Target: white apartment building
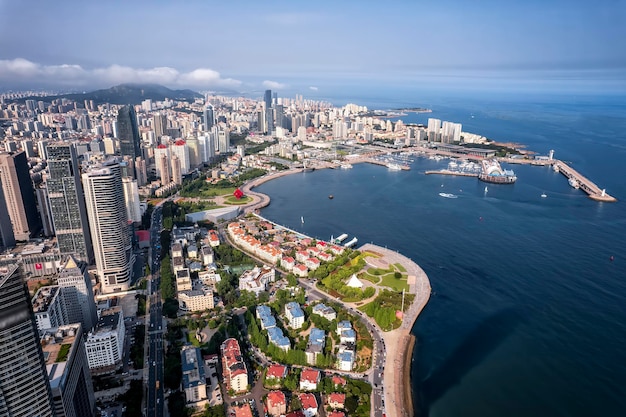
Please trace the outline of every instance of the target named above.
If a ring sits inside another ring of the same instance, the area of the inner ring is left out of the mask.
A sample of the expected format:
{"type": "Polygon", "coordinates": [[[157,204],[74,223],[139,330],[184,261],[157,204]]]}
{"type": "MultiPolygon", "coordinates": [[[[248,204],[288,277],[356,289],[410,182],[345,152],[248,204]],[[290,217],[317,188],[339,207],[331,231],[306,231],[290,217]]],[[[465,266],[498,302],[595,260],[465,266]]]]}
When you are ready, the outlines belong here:
{"type": "Polygon", "coordinates": [[[96,371],[101,370],[103,371],[114,370],[117,365],[121,364],[123,357],[123,351],[125,332],[125,327],[122,312],[116,312],[112,314],[101,315],[96,330],[89,333],[85,345],[89,368],[96,371]]]}

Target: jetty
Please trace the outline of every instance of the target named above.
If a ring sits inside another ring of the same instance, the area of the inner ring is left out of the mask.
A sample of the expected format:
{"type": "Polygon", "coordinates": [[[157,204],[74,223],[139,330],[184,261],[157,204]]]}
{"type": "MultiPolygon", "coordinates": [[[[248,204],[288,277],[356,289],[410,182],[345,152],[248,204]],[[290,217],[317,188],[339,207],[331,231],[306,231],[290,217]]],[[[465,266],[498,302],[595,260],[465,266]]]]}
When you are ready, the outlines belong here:
{"type": "Polygon", "coordinates": [[[617,202],[616,198],[606,193],[604,189],[600,189],[597,185],[574,169],[564,162],[559,160],[554,160],[553,165],[554,171],[562,173],[566,178],[575,180],[579,184],[579,188],[588,194],[589,198],[597,201],[606,202],[617,202]]]}
{"type": "Polygon", "coordinates": [[[427,175],[435,174],[444,175],[457,176],[474,177],[478,177],[478,174],[476,173],[465,172],[455,171],[443,169],[444,170],[431,170],[425,171],[426,176],[427,175]]]}

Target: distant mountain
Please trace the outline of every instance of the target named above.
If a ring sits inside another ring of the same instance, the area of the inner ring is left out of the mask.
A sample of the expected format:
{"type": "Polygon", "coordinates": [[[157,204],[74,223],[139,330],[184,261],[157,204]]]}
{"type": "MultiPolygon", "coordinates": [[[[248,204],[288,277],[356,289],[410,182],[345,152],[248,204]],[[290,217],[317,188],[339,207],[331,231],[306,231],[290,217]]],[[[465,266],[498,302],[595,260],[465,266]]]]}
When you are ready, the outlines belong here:
{"type": "MultiPolygon", "coordinates": [[[[86,93],[75,93],[44,97],[33,97],[33,99],[40,100],[49,101],[60,98],[65,98],[81,102],[85,100],[92,100],[97,104],[107,103],[116,104],[140,104],[143,100],[150,99],[154,101],[161,101],[167,98],[179,101],[192,101],[197,98],[201,98],[204,96],[189,89],[179,90],[173,90],[158,84],[121,84],[110,88],[98,90],[86,93]]],[[[19,101],[27,99],[25,98],[19,101]]]]}

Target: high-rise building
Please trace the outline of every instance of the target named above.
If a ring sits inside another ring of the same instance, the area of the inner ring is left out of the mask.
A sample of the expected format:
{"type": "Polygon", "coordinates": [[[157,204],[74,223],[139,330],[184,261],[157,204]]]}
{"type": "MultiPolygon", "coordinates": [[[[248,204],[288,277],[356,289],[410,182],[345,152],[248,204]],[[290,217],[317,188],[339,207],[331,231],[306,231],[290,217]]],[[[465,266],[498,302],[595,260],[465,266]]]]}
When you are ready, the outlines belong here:
{"type": "Polygon", "coordinates": [[[136,180],[127,177],[122,179],[122,182],[127,213],[128,219],[136,223],[141,223],[141,215],[140,202],[138,190],[138,185],[136,180]]]}
{"type": "Polygon", "coordinates": [[[189,156],[190,168],[194,168],[201,164],[200,155],[199,142],[196,137],[188,137],[186,142],[188,149],[189,156]]]}
{"type": "Polygon", "coordinates": [[[80,173],[75,149],[73,145],[68,143],[59,143],[48,145],[47,150],[49,156],[48,163],[49,176],[46,181],[48,192],[48,199],[59,250],[62,255],[73,255],[78,259],[87,263],[93,262],[94,256],[91,236],[80,173]]]}
{"type": "Polygon", "coordinates": [[[84,332],[79,322],[46,330],[41,335],[41,344],[46,360],[46,368],[51,388],[54,410],[57,417],[76,417],[80,416],[91,417],[96,415],[94,391],[87,359],[83,336],[84,332]]]}
{"type": "Polygon", "coordinates": [[[119,162],[113,158],[93,166],[82,175],[88,218],[92,236],[97,273],[102,285],[102,291],[106,293],[128,290],[130,283],[134,258],[126,209],[119,162]]]}
{"type": "Polygon", "coordinates": [[[211,104],[207,104],[206,108],[204,110],[203,117],[204,131],[209,132],[215,123],[215,118],[213,106],[211,104]]]}
{"type": "Polygon", "coordinates": [[[153,126],[156,137],[158,141],[165,133],[168,127],[167,122],[167,115],[158,113],[153,116],[153,126]]]}
{"type": "Polygon", "coordinates": [[[87,353],[87,359],[91,370],[104,373],[109,372],[120,366],[123,358],[123,351],[125,335],[125,326],[122,312],[119,311],[101,315],[95,330],[89,333],[85,345],[87,353]]]}
{"type": "Polygon", "coordinates": [[[157,174],[161,180],[162,185],[168,184],[171,180],[171,175],[170,160],[166,154],[160,154],[157,156],[155,156],[155,162],[157,174]]]}
{"type": "Polygon", "coordinates": [[[171,160],[171,172],[172,180],[175,184],[180,185],[182,184],[182,174],[181,161],[177,154],[173,154],[171,160]]]}
{"type": "Polygon", "coordinates": [[[441,140],[441,136],[440,132],[441,128],[441,119],[429,118],[428,121],[428,129],[427,127],[428,141],[431,142],[437,142],[441,140]]]}
{"type": "Polygon", "coordinates": [[[21,417],[34,416],[45,417],[54,416],[51,392],[40,342],[29,295],[25,285],[19,265],[12,265],[0,275],[0,415],[21,417]]]}
{"type": "Polygon", "coordinates": [[[183,176],[189,172],[190,168],[189,148],[184,140],[177,140],[171,147],[171,152],[172,156],[177,156],[179,160],[181,173],[183,176]]]}
{"type": "Polygon", "coordinates": [[[12,225],[15,239],[19,241],[26,241],[40,230],[41,226],[36,204],[33,186],[30,178],[29,167],[24,151],[15,153],[6,153],[0,154],[0,178],[4,195],[12,225]]]}
{"type": "Polygon", "coordinates": [[[122,156],[129,156],[132,161],[138,156],[141,156],[140,137],[137,122],[136,114],[133,106],[124,106],[118,110],[117,122],[118,136],[120,143],[120,151],[122,156]]]}
{"type": "Polygon", "coordinates": [[[63,290],[63,298],[66,305],[67,316],[70,323],[80,322],[83,326],[84,332],[89,332],[94,328],[98,320],[91,280],[87,272],[87,265],[83,262],[79,261],[71,255],[66,257],[57,277],[57,285],[63,290]]]}
{"type": "Polygon", "coordinates": [[[272,99],[272,94],[271,90],[266,90],[264,95],[265,113],[265,121],[266,133],[271,134],[273,127],[273,122],[272,99]]]}
{"type": "Polygon", "coordinates": [[[4,194],[2,191],[2,186],[0,183],[0,248],[5,249],[15,246],[15,239],[11,222],[4,194]]]}
{"type": "Polygon", "coordinates": [[[230,147],[230,135],[228,130],[219,130],[217,133],[218,151],[221,153],[229,152],[228,151],[230,147]]]}

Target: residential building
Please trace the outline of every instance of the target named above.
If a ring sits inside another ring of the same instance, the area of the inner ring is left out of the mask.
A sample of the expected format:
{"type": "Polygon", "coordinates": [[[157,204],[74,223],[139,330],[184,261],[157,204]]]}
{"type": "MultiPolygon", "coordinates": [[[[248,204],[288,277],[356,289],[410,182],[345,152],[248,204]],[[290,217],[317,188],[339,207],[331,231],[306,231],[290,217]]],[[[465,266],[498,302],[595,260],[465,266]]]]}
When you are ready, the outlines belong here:
{"type": "Polygon", "coordinates": [[[268,341],[284,351],[288,351],[291,347],[290,341],[288,337],[284,336],[282,329],[275,327],[269,327],[267,330],[268,337],[268,341]]]}
{"type": "Polygon", "coordinates": [[[306,354],[307,362],[311,365],[315,365],[318,355],[322,354],[325,345],[325,341],[326,335],[324,330],[314,327],[310,331],[307,346],[305,353],[306,354]]]}
{"type": "Polygon", "coordinates": [[[41,335],[41,344],[46,363],[46,369],[50,384],[56,417],[70,417],[79,416],[92,417],[97,415],[93,387],[84,344],[82,325],[77,323],[44,330],[41,335]]]}
{"type": "Polygon", "coordinates": [[[33,310],[38,329],[42,330],[68,324],[66,309],[58,286],[45,286],[38,289],[32,300],[33,310]]]}
{"type": "Polygon", "coordinates": [[[203,286],[202,288],[191,290],[184,290],[179,292],[178,295],[179,308],[184,311],[193,312],[202,311],[214,308],[214,295],[211,288],[203,286]]]}
{"type": "Polygon", "coordinates": [[[255,265],[254,269],[246,271],[239,277],[239,291],[244,291],[242,290],[253,292],[258,297],[261,292],[266,291],[268,283],[273,282],[275,278],[275,269],[270,267],[264,266],[262,269],[255,265]]]}
{"type": "Polygon", "coordinates": [[[320,303],[313,306],[312,310],[312,314],[315,314],[320,316],[330,321],[335,320],[336,320],[337,316],[335,310],[328,306],[322,303],[320,303]]]}
{"type": "Polygon", "coordinates": [[[231,417],[253,417],[251,407],[249,403],[242,403],[244,404],[236,405],[232,406],[231,409],[234,413],[234,414],[235,415],[231,414],[231,417]]]}
{"type": "Polygon", "coordinates": [[[30,299],[21,270],[18,265],[12,265],[0,273],[0,342],[0,390],[1,394],[0,409],[0,416],[32,416],[49,417],[54,415],[53,406],[51,400],[52,396],[39,337],[34,317],[30,299]]]}
{"type": "Polygon", "coordinates": [[[297,329],[301,328],[304,323],[304,313],[298,303],[292,301],[285,305],[285,312],[289,326],[292,328],[297,329]]]}
{"type": "Polygon", "coordinates": [[[300,376],[300,380],[299,384],[300,390],[305,391],[313,391],[317,389],[317,386],[321,379],[321,375],[320,371],[308,368],[302,370],[300,376]]]}
{"type": "Polygon", "coordinates": [[[339,393],[335,392],[328,395],[328,406],[334,409],[343,409],[345,406],[346,393],[339,393]]]}
{"type": "Polygon", "coordinates": [[[181,350],[182,382],[182,386],[186,402],[186,406],[198,409],[202,408],[208,401],[206,381],[205,371],[201,353],[199,349],[192,346],[184,346],[181,350]]]}
{"type": "Polygon", "coordinates": [[[261,321],[261,329],[266,330],[276,326],[276,320],[272,313],[271,308],[265,305],[260,305],[256,307],[256,314],[257,318],[261,321]]]}
{"type": "Polygon", "coordinates": [[[284,379],[287,375],[288,370],[285,365],[277,364],[271,364],[268,368],[265,376],[266,380],[273,380],[269,383],[275,383],[279,381],[284,379]]]}
{"type": "Polygon", "coordinates": [[[305,416],[306,417],[312,417],[318,415],[318,403],[316,398],[314,394],[310,393],[301,393],[298,397],[302,406],[302,410],[305,416]]]}
{"type": "Polygon", "coordinates": [[[232,337],[224,341],[220,348],[222,359],[222,369],[224,381],[227,390],[232,390],[236,393],[248,391],[248,375],[246,366],[242,356],[238,341],[232,337]]]}
{"type": "Polygon", "coordinates": [[[266,401],[267,413],[273,416],[278,417],[285,414],[287,409],[287,401],[285,395],[282,391],[275,390],[268,392],[266,401]]]}
{"type": "Polygon", "coordinates": [[[111,314],[105,314],[101,315],[95,330],[88,333],[87,339],[85,343],[89,367],[94,373],[105,373],[114,371],[121,363],[123,356],[123,350],[125,334],[125,327],[122,312],[114,312],[111,314]]]}

